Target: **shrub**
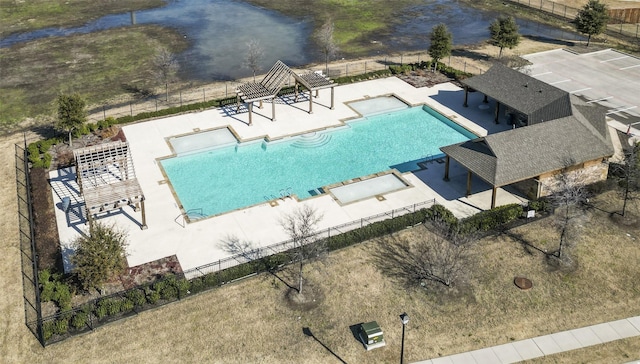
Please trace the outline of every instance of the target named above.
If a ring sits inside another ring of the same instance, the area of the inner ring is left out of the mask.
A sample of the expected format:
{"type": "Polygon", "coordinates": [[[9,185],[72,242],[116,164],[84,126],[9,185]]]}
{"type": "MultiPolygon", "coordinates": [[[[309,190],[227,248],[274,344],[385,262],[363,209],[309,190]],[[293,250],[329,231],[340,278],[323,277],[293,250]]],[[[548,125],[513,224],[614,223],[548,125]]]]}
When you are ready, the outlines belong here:
{"type": "Polygon", "coordinates": [[[96,306],[94,310],[95,315],[100,319],[104,318],[106,316],[111,316],[115,315],[121,311],[122,304],[120,299],[114,298],[103,298],[97,302],[96,306]]]}
{"type": "Polygon", "coordinates": [[[71,319],[71,325],[74,329],[79,330],[80,330],[87,326],[88,318],[88,313],[87,313],[83,311],[80,311],[75,313],[75,314],[71,319]]]}
{"type": "Polygon", "coordinates": [[[56,320],[55,325],[55,330],[56,334],[62,335],[66,333],[67,333],[69,324],[68,319],[62,319],[56,320]]]}
{"type": "Polygon", "coordinates": [[[146,298],[144,292],[141,290],[136,288],[136,289],[129,290],[125,295],[126,298],[131,301],[134,306],[143,306],[146,302],[146,298]]]}
{"type": "Polygon", "coordinates": [[[55,331],[55,326],[56,322],[54,321],[47,321],[43,323],[43,332],[44,340],[47,341],[54,335],[55,331]]]}
{"type": "Polygon", "coordinates": [[[157,302],[160,298],[160,293],[157,291],[148,287],[146,290],[146,298],[148,303],[153,304],[157,303],[157,302]]]}
{"type": "Polygon", "coordinates": [[[545,212],[549,210],[551,205],[549,201],[545,198],[541,198],[541,199],[529,201],[528,205],[528,209],[530,210],[534,210],[537,212],[545,212]]]}
{"type": "Polygon", "coordinates": [[[62,275],[58,274],[52,274],[46,269],[39,272],[39,279],[41,294],[40,298],[42,302],[54,301],[60,310],[67,310],[71,309],[72,290],[66,283],[62,281],[62,275]]]}
{"type": "Polygon", "coordinates": [[[519,218],[522,217],[523,210],[521,205],[517,204],[510,204],[508,205],[500,206],[493,209],[480,212],[461,221],[458,225],[458,231],[463,234],[476,232],[477,231],[488,231],[519,218]]]}

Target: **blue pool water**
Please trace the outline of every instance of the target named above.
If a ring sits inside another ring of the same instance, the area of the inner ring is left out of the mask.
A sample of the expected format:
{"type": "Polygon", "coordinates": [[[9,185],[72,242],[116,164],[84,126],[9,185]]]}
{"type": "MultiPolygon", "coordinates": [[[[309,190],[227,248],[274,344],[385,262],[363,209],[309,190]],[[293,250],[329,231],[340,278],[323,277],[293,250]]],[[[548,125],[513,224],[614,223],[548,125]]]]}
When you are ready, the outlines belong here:
{"type": "Polygon", "coordinates": [[[301,200],[313,195],[323,186],[395,168],[402,172],[420,169],[416,163],[441,155],[439,147],[468,140],[475,136],[427,107],[416,107],[400,111],[372,116],[348,123],[348,126],[320,134],[299,136],[272,143],[261,142],[243,143],[188,155],[173,157],[160,161],[185,211],[202,209],[203,216],[211,216],[265,202],[289,193],[297,195],[301,200]]]}

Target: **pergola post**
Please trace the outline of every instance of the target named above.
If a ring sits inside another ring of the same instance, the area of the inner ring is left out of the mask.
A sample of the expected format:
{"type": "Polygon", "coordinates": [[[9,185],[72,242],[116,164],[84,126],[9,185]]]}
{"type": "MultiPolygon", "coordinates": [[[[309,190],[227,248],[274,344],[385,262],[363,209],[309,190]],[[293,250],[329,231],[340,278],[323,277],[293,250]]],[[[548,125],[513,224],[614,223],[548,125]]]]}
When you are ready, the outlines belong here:
{"type": "Polygon", "coordinates": [[[500,102],[496,100],[495,117],[495,119],[494,120],[497,125],[499,122],[500,103],[500,102]]]}
{"type": "Polygon", "coordinates": [[[146,219],[145,202],[143,198],[141,201],[141,207],[142,223],[141,228],[142,230],[146,230],[148,227],[146,223],[146,219]]]}
{"type": "Polygon", "coordinates": [[[465,93],[463,106],[466,107],[468,107],[468,86],[465,85],[464,87],[465,93]]]}
{"type": "Polygon", "coordinates": [[[331,105],[330,109],[333,110],[334,108],[334,87],[331,87],[331,105]]]}
{"type": "Polygon", "coordinates": [[[444,181],[449,181],[449,173],[450,161],[450,157],[447,155],[446,154],[445,161],[445,168],[444,181]]]}
{"type": "Polygon", "coordinates": [[[466,193],[465,197],[469,197],[471,195],[472,185],[472,174],[471,170],[467,170],[467,180],[466,193]]]}
{"type": "Polygon", "coordinates": [[[276,120],[275,107],[275,96],[272,100],[272,121],[275,121],[276,120]]]}
{"type": "MultiPolygon", "coordinates": [[[[312,107],[313,103],[312,96],[312,92],[313,91],[309,90],[309,109],[308,113],[311,114],[313,113],[312,107]]],[[[316,91],[317,93],[317,90],[316,91]]]]}
{"type": "Polygon", "coordinates": [[[253,102],[250,102],[246,105],[248,106],[249,118],[249,126],[253,125],[252,124],[252,116],[253,102]]]}
{"type": "Polygon", "coordinates": [[[491,205],[491,209],[495,208],[496,202],[497,188],[498,187],[494,186],[492,188],[492,196],[491,205]]]}

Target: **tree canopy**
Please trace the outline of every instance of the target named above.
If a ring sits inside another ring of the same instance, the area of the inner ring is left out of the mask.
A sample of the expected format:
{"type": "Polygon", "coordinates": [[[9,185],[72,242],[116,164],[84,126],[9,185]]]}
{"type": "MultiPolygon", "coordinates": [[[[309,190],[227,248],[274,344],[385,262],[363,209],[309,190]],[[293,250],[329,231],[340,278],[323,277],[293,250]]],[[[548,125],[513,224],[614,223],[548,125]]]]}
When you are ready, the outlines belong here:
{"type": "Polygon", "coordinates": [[[519,28],[514,18],[510,16],[508,17],[500,17],[492,22],[489,27],[490,35],[491,36],[489,43],[500,48],[499,57],[501,57],[503,49],[506,48],[512,49],[517,46],[520,42],[521,35],[519,33],[519,28]]]}
{"type": "Polygon", "coordinates": [[[69,140],[69,144],[71,147],[72,139],[72,132],[81,127],[87,120],[86,102],[79,94],[67,95],[63,94],[58,96],[58,120],[56,126],[59,129],[68,133],[69,140]]]}
{"type": "Polygon", "coordinates": [[[588,39],[587,46],[589,46],[590,40],[592,35],[597,35],[601,33],[605,30],[608,19],[608,14],[606,5],[598,0],[589,0],[589,2],[579,11],[574,20],[574,23],[577,31],[588,35],[588,39]]]}
{"type": "Polygon", "coordinates": [[[124,271],[127,267],[126,254],[126,234],[118,230],[112,226],[107,226],[100,223],[94,223],[91,229],[90,235],[85,235],[81,236],[74,241],[75,254],[72,256],[71,261],[75,266],[74,270],[81,284],[84,289],[96,288],[100,288],[102,284],[115,275],[124,271]]]}
{"type": "Polygon", "coordinates": [[[435,64],[434,69],[437,69],[437,65],[438,61],[450,55],[452,47],[452,34],[448,29],[446,25],[441,23],[433,27],[430,35],[430,39],[431,43],[428,52],[435,64]]]}

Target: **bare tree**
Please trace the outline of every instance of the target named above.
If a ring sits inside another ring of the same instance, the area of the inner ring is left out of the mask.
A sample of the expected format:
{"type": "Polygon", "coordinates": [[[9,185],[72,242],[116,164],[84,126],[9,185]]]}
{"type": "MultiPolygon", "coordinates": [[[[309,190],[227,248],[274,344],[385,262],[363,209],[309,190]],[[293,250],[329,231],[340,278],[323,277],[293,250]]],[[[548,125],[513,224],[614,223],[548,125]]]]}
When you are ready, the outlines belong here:
{"type": "Polygon", "coordinates": [[[153,72],[157,80],[165,85],[165,101],[168,101],[168,85],[174,78],[176,74],[179,69],[179,65],[175,55],[165,48],[161,47],[158,51],[153,61],[154,68],[153,72]]]}
{"type": "Polygon", "coordinates": [[[437,220],[423,225],[423,230],[418,238],[413,239],[403,238],[396,235],[387,236],[380,244],[379,249],[375,254],[377,266],[385,273],[403,280],[409,285],[416,285],[425,286],[429,284],[443,285],[447,287],[452,287],[468,272],[472,269],[471,249],[477,238],[474,234],[462,235],[449,229],[448,225],[443,220],[437,220]]]}
{"type": "Polygon", "coordinates": [[[329,59],[334,57],[339,50],[339,49],[335,42],[333,37],[334,29],[334,24],[332,19],[328,19],[319,30],[316,35],[316,40],[318,43],[325,58],[325,72],[328,76],[328,65],[329,59]]]}
{"type": "Polygon", "coordinates": [[[257,81],[256,80],[256,73],[260,70],[261,64],[264,58],[264,50],[258,40],[254,39],[247,43],[247,52],[245,61],[245,65],[252,70],[253,74],[253,82],[257,81]]]}
{"type": "Polygon", "coordinates": [[[303,270],[305,262],[311,259],[319,257],[327,252],[326,240],[320,238],[317,230],[317,226],[323,217],[313,208],[307,205],[303,206],[292,213],[283,217],[280,222],[281,225],[294,244],[294,261],[299,262],[298,287],[298,294],[302,294],[303,278],[303,270]]]}
{"type": "Polygon", "coordinates": [[[553,203],[556,208],[556,223],[560,231],[560,238],[558,250],[553,255],[562,261],[570,261],[570,257],[565,254],[565,250],[571,242],[571,240],[576,238],[578,223],[584,215],[585,211],[584,207],[588,197],[588,191],[586,187],[586,172],[582,169],[571,169],[576,163],[571,160],[567,160],[562,171],[555,176],[553,183],[549,186],[553,193],[549,196],[549,200],[553,203]]]}

